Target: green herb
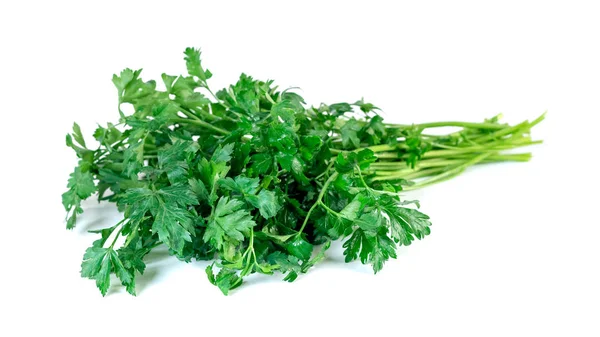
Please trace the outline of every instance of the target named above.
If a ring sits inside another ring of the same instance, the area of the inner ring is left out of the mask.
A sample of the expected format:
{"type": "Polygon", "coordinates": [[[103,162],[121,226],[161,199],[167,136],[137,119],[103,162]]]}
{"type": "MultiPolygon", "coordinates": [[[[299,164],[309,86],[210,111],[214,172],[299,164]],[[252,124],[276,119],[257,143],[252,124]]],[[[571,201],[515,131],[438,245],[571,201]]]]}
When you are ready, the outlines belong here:
{"type": "Polygon", "coordinates": [[[126,69],[112,79],[118,91],[119,123],[98,127],[93,135],[99,145],[96,149],[89,148],[77,123],[65,141],[77,154],[79,162],[69,179],[62,201],[67,211],[67,228],[72,229],[82,211],[81,201],[96,193],[100,201],[115,202],[125,217],[114,226],[95,232],[101,236],[84,254],[81,275],[94,280],[103,295],[108,291],[112,272],[131,294],[135,294],[135,277],[145,271],[144,257],[157,246],[163,245],[181,261],[215,260],[206,270],[209,280],[225,294],[242,284],[244,278],[252,273],[283,274],[284,280],[291,282],[324,258],[332,240],[342,240],[346,262],[357,260],[371,265],[375,273],[381,270],[386,261],[397,256],[396,250],[430,234],[431,223],[428,216],[417,210],[419,202],[402,200],[400,192],[425,186],[451,178],[474,164],[504,161],[528,161],[530,153],[505,153],[514,148],[539,143],[530,139],[529,132],[544,116],[512,126],[500,123],[497,116],[482,123],[446,122],[401,125],[385,123],[374,105],[363,101],[307,106],[301,96],[291,90],[279,91],[272,81],[259,81],[242,73],[237,83],[214,93],[206,83],[213,74],[201,64],[199,50],[189,48],[184,52],[188,75],[175,76],[163,74],[161,84],[140,79],[141,70],[126,69]],[[458,131],[442,135],[429,134],[428,129],[447,126],[458,127],[458,131]],[[136,112],[126,116],[120,107],[130,103],[136,112]],[[115,245],[120,235],[125,237],[123,245],[115,245]]]}

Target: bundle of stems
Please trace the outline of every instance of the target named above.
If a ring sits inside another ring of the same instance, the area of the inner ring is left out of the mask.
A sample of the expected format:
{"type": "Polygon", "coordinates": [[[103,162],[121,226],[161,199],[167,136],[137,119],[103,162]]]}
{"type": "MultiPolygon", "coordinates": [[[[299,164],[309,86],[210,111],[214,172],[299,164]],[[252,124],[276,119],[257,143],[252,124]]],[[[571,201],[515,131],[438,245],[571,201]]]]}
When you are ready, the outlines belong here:
{"type": "MultiPolygon", "coordinates": [[[[370,164],[369,170],[362,173],[372,175],[371,181],[386,181],[405,180],[414,182],[403,187],[405,191],[417,189],[450,179],[464,172],[468,167],[479,164],[510,161],[519,162],[525,162],[531,160],[531,152],[525,152],[515,153],[513,150],[526,146],[543,143],[541,140],[533,140],[530,135],[530,130],[545,118],[545,113],[532,121],[524,121],[515,125],[498,123],[502,116],[498,115],[482,123],[462,122],[458,121],[436,122],[410,125],[394,124],[384,124],[388,133],[393,134],[411,127],[419,131],[422,154],[414,164],[409,159],[411,154],[407,153],[410,148],[405,137],[400,137],[394,145],[380,145],[359,147],[351,152],[358,152],[364,149],[368,149],[374,152],[378,160],[370,164]],[[461,129],[453,132],[439,135],[426,133],[426,131],[448,127],[461,129]]],[[[351,151],[342,151],[341,142],[333,142],[334,147],[330,150],[334,153],[346,153],[351,151]]]]}

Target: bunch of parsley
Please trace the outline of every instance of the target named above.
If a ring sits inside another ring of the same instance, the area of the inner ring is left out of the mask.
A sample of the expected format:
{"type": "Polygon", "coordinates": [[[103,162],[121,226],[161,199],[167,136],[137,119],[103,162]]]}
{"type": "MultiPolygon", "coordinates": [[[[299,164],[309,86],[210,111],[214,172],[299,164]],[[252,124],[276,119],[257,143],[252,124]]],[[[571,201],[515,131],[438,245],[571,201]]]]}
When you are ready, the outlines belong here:
{"type": "Polygon", "coordinates": [[[415,125],[386,124],[378,114],[378,108],[361,100],[354,103],[321,104],[317,107],[307,106],[301,96],[289,90],[278,91],[271,81],[259,81],[242,73],[237,83],[215,93],[207,85],[212,73],[201,65],[199,50],[188,48],[185,52],[187,76],[162,75],[163,90],[158,90],[156,81],[142,81],[139,70],[126,69],[112,79],[118,91],[119,123],[98,127],[93,135],[100,146],[93,150],[87,146],[79,126],[75,124],[66,141],[80,159],[68,182],[68,191],[61,197],[67,212],[67,228],[72,229],[82,211],[81,201],[97,193],[99,201],[114,202],[125,216],[118,224],[95,232],[100,236],[84,254],[81,275],[94,280],[104,296],[110,286],[110,276],[113,272],[130,294],[135,294],[135,278],[145,270],[144,257],[157,246],[163,245],[181,261],[215,260],[206,270],[209,280],[225,294],[242,284],[244,278],[252,273],[283,274],[284,280],[291,282],[324,258],[332,240],[342,240],[346,263],[358,259],[377,273],[388,259],[396,257],[396,249],[430,233],[430,218],[416,209],[418,202],[401,199],[399,192],[448,179],[474,164],[498,161],[527,161],[530,154],[506,154],[501,151],[536,143],[529,138],[529,129],[544,118],[512,126],[498,123],[498,116],[482,123],[444,122],[415,125]],[[460,131],[442,135],[425,134],[423,130],[441,126],[461,127],[460,131]],[[121,109],[124,104],[133,105],[134,113],[126,116],[121,109]],[[124,243],[116,245],[119,237],[125,237],[124,243]]]}

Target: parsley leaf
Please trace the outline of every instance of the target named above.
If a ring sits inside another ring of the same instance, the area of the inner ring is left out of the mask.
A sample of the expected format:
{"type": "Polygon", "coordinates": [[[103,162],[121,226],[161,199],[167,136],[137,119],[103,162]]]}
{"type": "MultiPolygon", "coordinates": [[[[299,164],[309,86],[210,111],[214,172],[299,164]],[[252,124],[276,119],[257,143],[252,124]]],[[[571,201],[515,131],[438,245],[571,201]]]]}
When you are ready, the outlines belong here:
{"type": "Polygon", "coordinates": [[[258,209],[261,215],[266,219],[274,217],[278,212],[282,206],[279,202],[277,197],[273,191],[266,190],[262,190],[256,195],[251,195],[247,197],[248,202],[258,209]]]}
{"type": "Polygon", "coordinates": [[[80,162],[80,166],[76,167],[69,180],[67,186],[70,189],[62,195],[62,201],[63,205],[67,211],[67,229],[74,229],[77,218],[77,215],[83,213],[83,209],[81,207],[81,201],[91,196],[96,190],[93,176],[90,171],[84,171],[80,162]]]}
{"type": "Polygon", "coordinates": [[[210,71],[203,69],[200,58],[201,53],[199,49],[190,48],[186,48],[185,53],[186,56],[185,59],[188,72],[190,75],[198,77],[201,81],[205,82],[213,76],[210,71]]]}
{"type": "Polygon", "coordinates": [[[227,197],[221,197],[218,202],[213,215],[209,221],[203,238],[205,242],[209,242],[217,249],[221,249],[225,241],[233,242],[234,243],[243,241],[250,231],[256,224],[248,212],[241,207],[245,204],[241,201],[236,199],[231,200],[227,197]]]}
{"type": "Polygon", "coordinates": [[[387,235],[387,228],[382,223],[382,218],[380,214],[364,213],[357,221],[358,227],[347,241],[343,245],[347,263],[360,257],[362,264],[371,263],[375,274],[382,269],[384,262],[391,258],[396,258],[395,245],[391,239],[387,235]]]}

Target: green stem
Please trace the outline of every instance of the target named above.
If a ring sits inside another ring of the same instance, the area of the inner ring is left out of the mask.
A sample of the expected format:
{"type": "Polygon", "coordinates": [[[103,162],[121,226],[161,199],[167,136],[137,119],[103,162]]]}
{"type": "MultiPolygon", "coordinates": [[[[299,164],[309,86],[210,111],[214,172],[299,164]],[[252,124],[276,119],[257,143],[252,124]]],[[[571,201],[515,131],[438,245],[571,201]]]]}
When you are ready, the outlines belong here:
{"type": "MultiPolygon", "coordinates": [[[[117,232],[110,246],[109,245],[109,249],[113,249],[114,245],[115,245],[117,240],[123,229],[123,226],[121,226],[117,232]]],[[[125,218],[118,222],[116,226],[118,226],[122,224],[126,219],[127,218],[125,218]]]]}
{"type": "MultiPolygon", "coordinates": [[[[403,171],[397,174],[392,174],[374,177],[373,181],[393,180],[400,179],[404,179],[408,180],[420,178],[430,176],[436,176],[430,179],[432,180],[445,177],[450,175],[454,172],[461,172],[467,167],[475,164],[483,160],[494,153],[483,153],[467,161],[462,161],[462,163],[458,165],[452,166],[434,167],[429,169],[419,170],[415,170],[411,172],[407,171],[403,171]]],[[[416,184],[411,186],[411,189],[413,189],[416,184]]]]}
{"type": "Polygon", "coordinates": [[[206,89],[217,102],[216,103],[221,105],[226,108],[227,108],[224,104],[213,92],[208,86],[207,84],[205,87],[206,89]]]}
{"type": "Polygon", "coordinates": [[[455,167],[438,175],[426,180],[418,182],[411,186],[407,186],[404,190],[412,190],[430,185],[439,182],[446,180],[458,175],[463,172],[466,168],[475,164],[481,161],[490,155],[490,153],[484,153],[461,165],[455,167]]]}
{"type": "Polygon", "coordinates": [[[191,110],[197,113],[210,120],[215,121],[221,121],[222,119],[222,118],[211,114],[204,111],[200,109],[196,109],[198,110],[191,110]]]}
{"type": "Polygon", "coordinates": [[[172,121],[179,123],[189,123],[204,127],[210,129],[219,133],[223,135],[229,135],[230,133],[229,131],[222,129],[211,124],[198,119],[191,119],[177,118],[179,119],[175,119],[172,121]]]}
{"type": "Polygon", "coordinates": [[[179,110],[188,117],[195,120],[201,120],[200,118],[191,112],[184,108],[180,106],[179,105],[179,110]]]}
{"type": "Polygon", "coordinates": [[[428,169],[413,171],[408,170],[402,171],[396,174],[384,175],[380,175],[372,178],[373,181],[379,181],[392,180],[403,179],[408,180],[420,178],[430,176],[441,173],[448,169],[448,167],[436,167],[428,169]]]}
{"type": "Polygon", "coordinates": [[[319,179],[328,173],[329,171],[333,166],[335,162],[335,158],[333,158],[331,162],[325,170],[320,174],[314,178],[314,180],[318,180],[319,179]]]}
{"type": "MultiPolygon", "coordinates": [[[[508,149],[518,146],[532,145],[541,143],[543,141],[533,141],[527,137],[522,138],[514,139],[500,139],[483,144],[469,144],[469,146],[451,146],[432,142],[431,145],[447,150],[455,150],[467,152],[475,150],[486,149],[490,149],[493,145],[497,150],[508,149]]],[[[364,149],[368,149],[376,153],[384,154],[383,156],[390,159],[390,155],[385,153],[398,150],[399,149],[408,149],[409,147],[405,144],[398,143],[400,144],[390,145],[386,144],[364,147],[358,148],[354,150],[342,150],[333,148],[329,148],[332,153],[358,152],[364,149]]],[[[440,151],[438,150],[430,150],[429,152],[440,151]]],[[[486,136],[490,136],[494,134],[489,134],[486,136]]],[[[391,157],[392,158],[398,157],[397,156],[391,157]]],[[[489,141],[490,139],[485,139],[489,141]]]]}
{"type": "Polygon", "coordinates": [[[505,135],[512,134],[523,133],[530,129],[528,120],[521,123],[495,132],[471,139],[474,141],[479,142],[483,142],[505,136],[505,135]]]}
{"type": "Polygon", "coordinates": [[[296,237],[300,236],[307,224],[311,214],[317,206],[322,205],[322,201],[323,197],[332,181],[336,179],[339,173],[335,172],[329,178],[324,184],[320,193],[318,196],[317,200],[309,210],[300,229],[296,234],[296,237]]]}
{"type": "MultiPolygon", "coordinates": [[[[542,143],[542,141],[522,141],[514,144],[504,145],[499,145],[487,147],[469,147],[452,149],[436,150],[427,151],[423,156],[423,158],[434,158],[454,156],[458,155],[471,153],[492,152],[497,152],[503,150],[508,150],[519,147],[533,145],[542,143]]],[[[399,156],[398,152],[384,152],[376,154],[377,158],[382,159],[395,159],[399,160],[403,158],[407,157],[407,155],[399,156]]]]}
{"type": "Polygon", "coordinates": [[[367,184],[363,177],[362,173],[360,169],[361,168],[357,166],[356,168],[358,172],[359,177],[362,183],[367,190],[371,190],[373,189],[369,186],[367,184]]]}
{"type": "Polygon", "coordinates": [[[255,266],[259,267],[257,260],[256,255],[253,244],[254,236],[254,232],[252,229],[250,232],[250,239],[249,244],[247,249],[244,253],[241,259],[245,259],[246,265],[240,274],[242,277],[247,275],[252,272],[252,267],[255,266]],[[251,258],[253,261],[253,265],[249,266],[251,262],[251,258]]]}
{"type": "MultiPolygon", "coordinates": [[[[376,190],[375,189],[376,193],[389,195],[392,196],[398,196],[401,194],[398,192],[392,192],[384,190],[376,190]]],[[[361,190],[366,190],[370,191],[375,190],[369,187],[355,187],[356,189],[361,190]]]]}
{"type": "Polygon", "coordinates": [[[320,205],[327,211],[337,216],[337,217],[341,217],[343,216],[339,213],[333,210],[326,205],[321,201],[319,201],[320,205]]]}
{"type": "Polygon", "coordinates": [[[269,102],[273,105],[277,104],[276,103],[273,99],[269,94],[268,92],[263,93],[265,94],[265,96],[269,102]]]}
{"type": "MultiPolygon", "coordinates": [[[[371,164],[369,168],[379,174],[385,175],[389,172],[410,169],[410,171],[414,171],[425,168],[444,166],[450,166],[455,164],[459,164],[473,157],[471,154],[465,154],[449,159],[443,158],[435,158],[418,161],[414,169],[410,168],[405,161],[379,162],[375,162],[371,164]]],[[[514,161],[525,162],[531,159],[531,153],[518,153],[516,154],[493,154],[481,161],[483,163],[510,161],[514,161]]]]}
{"type": "Polygon", "coordinates": [[[465,128],[488,129],[502,129],[507,126],[502,124],[488,123],[475,123],[455,121],[443,121],[441,122],[436,122],[416,124],[411,125],[399,124],[386,124],[386,126],[398,128],[404,128],[415,127],[425,129],[429,128],[444,127],[461,127],[465,128]]]}

